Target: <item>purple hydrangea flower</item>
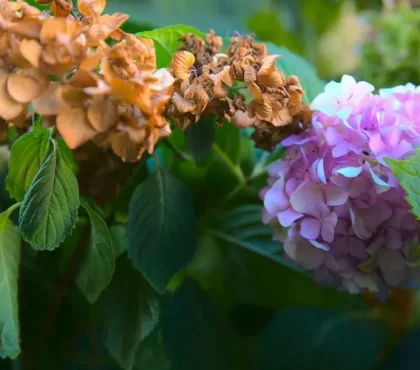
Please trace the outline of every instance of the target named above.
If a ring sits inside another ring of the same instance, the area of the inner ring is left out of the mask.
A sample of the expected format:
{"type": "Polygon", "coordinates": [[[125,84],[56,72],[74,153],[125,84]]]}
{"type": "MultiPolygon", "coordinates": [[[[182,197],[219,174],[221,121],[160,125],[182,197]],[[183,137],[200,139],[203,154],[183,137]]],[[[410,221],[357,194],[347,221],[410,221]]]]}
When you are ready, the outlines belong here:
{"type": "Polygon", "coordinates": [[[378,292],[391,287],[403,286],[420,279],[420,263],[412,263],[413,251],[420,246],[420,227],[405,200],[405,193],[396,180],[386,162],[385,158],[402,159],[411,155],[420,142],[420,88],[411,84],[383,90],[373,95],[374,87],[366,82],[357,82],[353,77],[345,75],[340,82],[330,82],[310,106],[313,111],[312,127],[302,134],[289,137],[281,143],[286,149],[285,158],[273,163],[269,169],[268,186],[259,193],[264,203],[263,222],[272,225],[275,234],[274,239],[283,241],[286,257],[310,272],[318,283],[335,285],[352,293],[359,293],[364,290],[378,292]]]}

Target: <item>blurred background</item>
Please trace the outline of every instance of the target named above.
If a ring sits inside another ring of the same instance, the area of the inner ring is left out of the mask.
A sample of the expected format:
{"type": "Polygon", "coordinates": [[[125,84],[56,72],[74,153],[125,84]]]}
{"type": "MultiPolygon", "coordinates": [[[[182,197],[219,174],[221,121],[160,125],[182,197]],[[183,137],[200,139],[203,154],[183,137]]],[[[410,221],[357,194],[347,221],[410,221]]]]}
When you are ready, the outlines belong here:
{"type": "Polygon", "coordinates": [[[229,36],[235,31],[252,35],[258,40],[271,42],[279,46],[285,47],[304,57],[315,66],[321,78],[327,80],[339,78],[343,73],[350,73],[361,79],[366,79],[379,88],[408,82],[419,83],[420,66],[420,13],[418,9],[420,0],[262,0],[256,1],[244,0],[108,0],[108,11],[112,12],[119,11],[130,15],[130,21],[125,28],[131,31],[148,29],[181,23],[193,26],[205,32],[212,28],[221,36],[229,36]]]}

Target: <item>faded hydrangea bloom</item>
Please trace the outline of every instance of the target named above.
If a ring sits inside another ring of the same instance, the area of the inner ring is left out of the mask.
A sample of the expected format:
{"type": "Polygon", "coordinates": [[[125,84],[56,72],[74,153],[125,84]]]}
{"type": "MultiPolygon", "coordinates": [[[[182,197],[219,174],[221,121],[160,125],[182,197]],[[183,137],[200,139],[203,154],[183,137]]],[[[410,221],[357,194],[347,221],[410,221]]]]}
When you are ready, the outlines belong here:
{"type": "Polygon", "coordinates": [[[313,115],[311,128],[303,133],[283,140],[282,145],[286,147],[286,158],[272,164],[269,170],[268,186],[260,192],[264,203],[263,221],[273,226],[275,238],[283,242],[285,254],[298,265],[312,272],[315,280],[322,284],[332,284],[355,294],[365,290],[376,292],[392,287],[404,286],[420,277],[420,270],[413,261],[412,251],[419,245],[420,228],[404,198],[405,194],[393,176],[385,158],[401,159],[411,154],[420,141],[420,89],[410,84],[390,89],[381,90],[379,94],[373,94],[374,87],[366,82],[356,82],[353,77],[345,75],[340,82],[330,82],[312,104],[313,115]]]}

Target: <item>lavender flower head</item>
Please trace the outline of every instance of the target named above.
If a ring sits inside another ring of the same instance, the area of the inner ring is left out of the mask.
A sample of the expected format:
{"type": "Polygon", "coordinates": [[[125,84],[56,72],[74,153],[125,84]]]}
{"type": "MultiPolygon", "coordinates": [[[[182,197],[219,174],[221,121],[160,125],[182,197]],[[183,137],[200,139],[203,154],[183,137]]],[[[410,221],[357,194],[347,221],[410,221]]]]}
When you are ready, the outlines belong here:
{"type": "Polygon", "coordinates": [[[340,83],[331,81],[312,103],[313,117],[313,127],[302,134],[289,137],[281,143],[286,149],[286,157],[274,163],[269,168],[268,186],[262,190],[260,195],[264,203],[263,222],[272,226],[275,234],[274,238],[283,242],[285,252],[289,259],[312,273],[315,280],[322,284],[331,284],[354,294],[366,290],[376,292],[393,287],[405,286],[420,279],[420,269],[413,260],[412,251],[419,246],[420,228],[405,199],[405,193],[396,180],[386,162],[385,158],[402,159],[410,155],[420,142],[420,89],[410,84],[380,91],[373,95],[374,87],[366,82],[356,82],[352,76],[344,75],[340,83]]]}

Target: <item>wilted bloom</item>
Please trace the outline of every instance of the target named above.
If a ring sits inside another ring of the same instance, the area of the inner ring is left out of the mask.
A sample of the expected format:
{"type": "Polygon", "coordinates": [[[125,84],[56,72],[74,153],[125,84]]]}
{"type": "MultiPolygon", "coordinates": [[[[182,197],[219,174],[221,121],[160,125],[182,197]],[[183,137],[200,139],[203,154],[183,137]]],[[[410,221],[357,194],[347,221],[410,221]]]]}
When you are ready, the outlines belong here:
{"type": "Polygon", "coordinates": [[[413,251],[419,248],[420,228],[405,199],[405,192],[395,180],[385,158],[402,159],[410,155],[419,143],[420,133],[420,89],[411,84],[381,91],[378,95],[373,94],[373,86],[365,82],[356,82],[352,76],[343,76],[341,82],[330,82],[325,89],[312,103],[312,127],[302,133],[283,140],[282,145],[286,147],[286,157],[270,166],[268,185],[260,194],[264,202],[263,222],[273,225],[275,239],[284,241],[284,250],[288,258],[307,270],[311,270],[316,281],[337,286],[353,293],[369,290],[374,292],[391,287],[400,287],[420,278],[420,269],[414,262],[413,251]]]}

